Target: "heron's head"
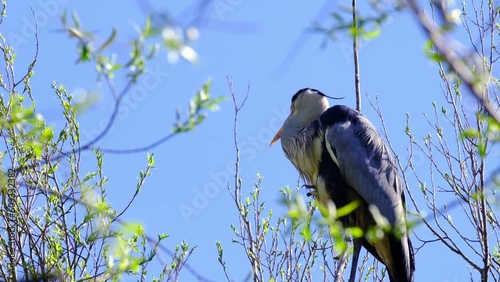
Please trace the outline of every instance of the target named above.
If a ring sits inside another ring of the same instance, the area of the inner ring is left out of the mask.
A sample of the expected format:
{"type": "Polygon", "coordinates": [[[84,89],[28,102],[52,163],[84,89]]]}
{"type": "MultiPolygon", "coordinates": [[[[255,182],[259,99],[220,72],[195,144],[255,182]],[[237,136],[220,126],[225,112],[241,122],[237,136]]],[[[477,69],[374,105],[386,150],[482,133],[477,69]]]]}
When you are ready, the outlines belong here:
{"type": "Polygon", "coordinates": [[[327,98],[333,98],[328,96],[327,96],[317,89],[305,88],[300,90],[292,97],[291,102],[290,114],[285,121],[283,125],[279,130],[270,145],[274,144],[281,136],[283,131],[287,131],[289,129],[299,129],[305,127],[315,120],[320,117],[321,114],[329,108],[329,104],[327,98]]]}

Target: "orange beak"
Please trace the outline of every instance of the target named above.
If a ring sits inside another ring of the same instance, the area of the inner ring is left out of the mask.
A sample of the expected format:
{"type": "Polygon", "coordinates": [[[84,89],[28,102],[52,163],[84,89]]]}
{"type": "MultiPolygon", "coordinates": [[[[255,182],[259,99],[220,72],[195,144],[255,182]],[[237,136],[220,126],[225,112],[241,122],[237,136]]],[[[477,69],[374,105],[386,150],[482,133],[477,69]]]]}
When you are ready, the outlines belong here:
{"type": "Polygon", "coordinates": [[[280,137],[281,137],[284,125],[278,130],[278,131],[273,139],[270,144],[271,147],[280,137]]]}

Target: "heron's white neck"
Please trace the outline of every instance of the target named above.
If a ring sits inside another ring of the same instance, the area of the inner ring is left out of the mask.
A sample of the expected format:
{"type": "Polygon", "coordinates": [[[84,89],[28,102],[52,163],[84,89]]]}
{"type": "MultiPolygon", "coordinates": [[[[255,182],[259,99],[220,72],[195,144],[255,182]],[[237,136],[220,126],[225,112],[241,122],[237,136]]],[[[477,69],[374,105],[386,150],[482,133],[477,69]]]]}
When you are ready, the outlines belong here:
{"type": "Polygon", "coordinates": [[[286,123],[285,127],[288,126],[298,128],[302,128],[308,125],[320,117],[323,112],[329,108],[329,102],[325,99],[321,99],[319,102],[313,103],[307,108],[296,112],[287,119],[285,123],[286,123]]]}

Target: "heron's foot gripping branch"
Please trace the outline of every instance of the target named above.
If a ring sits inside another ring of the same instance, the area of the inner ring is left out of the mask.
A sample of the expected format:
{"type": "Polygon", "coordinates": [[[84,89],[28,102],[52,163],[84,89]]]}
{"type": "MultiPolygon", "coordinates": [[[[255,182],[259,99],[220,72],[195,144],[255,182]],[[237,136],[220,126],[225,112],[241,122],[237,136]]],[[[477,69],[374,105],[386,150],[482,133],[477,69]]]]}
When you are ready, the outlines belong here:
{"type": "Polygon", "coordinates": [[[309,184],[305,184],[301,187],[304,187],[309,190],[306,195],[309,197],[316,197],[317,194],[316,187],[317,186],[309,184]],[[311,190],[313,191],[310,191],[311,190]]]}

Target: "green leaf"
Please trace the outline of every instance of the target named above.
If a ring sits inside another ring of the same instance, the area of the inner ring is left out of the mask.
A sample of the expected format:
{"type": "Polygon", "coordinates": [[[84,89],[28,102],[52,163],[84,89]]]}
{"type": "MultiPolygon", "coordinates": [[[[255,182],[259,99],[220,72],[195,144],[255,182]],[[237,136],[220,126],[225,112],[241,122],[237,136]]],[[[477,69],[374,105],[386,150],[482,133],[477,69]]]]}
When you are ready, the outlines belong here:
{"type": "Polygon", "coordinates": [[[36,142],[27,142],[25,143],[28,148],[30,148],[35,155],[36,159],[40,159],[42,155],[42,147],[40,143],[36,142]]]}
{"type": "Polygon", "coordinates": [[[495,119],[490,117],[488,120],[488,124],[487,128],[489,132],[496,133],[500,133],[500,123],[495,120],[495,119]]]}
{"type": "Polygon", "coordinates": [[[305,242],[306,241],[310,241],[312,240],[312,236],[311,234],[309,225],[305,225],[300,232],[300,233],[302,236],[305,242]]]}
{"type": "Polygon", "coordinates": [[[74,10],[71,14],[72,18],[73,21],[76,28],[79,29],[80,27],[80,21],[78,17],[78,16],[74,10]]]}
{"type": "Polygon", "coordinates": [[[365,31],[361,33],[361,37],[368,40],[373,39],[377,37],[381,34],[381,29],[379,28],[377,28],[371,31],[365,31]]]}
{"type": "Polygon", "coordinates": [[[13,108],[11,116],[13,124],[22,123],[28,122],[34,118],[34,107],[33,105],[27,108],[24,108],[20,105],[15,105],[13,108]]]}
{"type": "Polygon", "coordinates": [[[357,201],[352,201],[352,202],[338,209],[337,210],[337,217],[339,218],[347,215],[351,213],[359,206],[359,202],[357,201]]]}
{"type": "Polygon", "coordinates": [[[80,57],[78,60],[78,62],[83,62],[90,61],[92,58],[92,49],[90,45],[90,43],[82,42],[80,50],[80,57]]]}
{"type": "Polygon", "coordinates": [[[479,131],[474,129],[465,129],[460,135],[461,138],[475,138],[479,137],[479,131]]]}
{"type": "Polygon", "coordinates": [[[351,227],[346,229],[346,233],[354,238],[361,238],[363,235],[363,230],[361,228],[357,227],[351,227]]]}
{"type": "Polygon", "coordinates": [[[424,184],[420,184],[419,187],[424,194],[425,196],[426,194],[426,190],[427,190],[425,186],[425,182],[424,184]]]}
{"type": "Polygon", "coordinates": [[[203,90],[205,93],[209,93],[209,90],[212,84],[212,80],[210,77],[205,83],[203,86],[203,90]]]}
{"type": "Polygon", "coordinates": [[[481,157],[485,157],[486,155],[486,144],[483,142],[481,142],[477,144],[478,152],[478,153],[481,157]]]}
{"type": "Polygon", "coordinates": [[[448,215],[447,218],[448,222],[453,225],[453,223],[451,215],[448,215]]]}
{"type": "Polygon", "coordinates": [[[140,266],[140,264],[142,260],[141,258],[132,258],[130,263],[129,270],[133,273],[135,273],[139,272],[140,266]]]}
{"type": "Polygon", "coordinates": [[[50,127],[45,127],[40,138],[40,141],[45,144],[46,143],[50,142],[54,136],[54,133],[52,128],[50,127]]]}
{"type": "Polygon", "coordinates": [[[436,52],[434,49],[434,46],[431,40],[428,40],[426,44],[425,42],[424,49],[425,55],[430,59],[438,63],[446,61],[444,57],[436,52]]]}
{"type": "Polygon", "coordinates": [[[300,218],[301,213],[300,212],[298,209],[290,209],[288,212],[288,217],[290,217],[292,219],[296,219],[300,218]]]}
{"type": "Polygon", "coordinates": [[[147,37],[151,34],[151,16],[148,16],[147,20],[146,21],[145,27],[143,32],[143,36],[146,38],[147,37]]]}
{"type": "Polygon", "coordinates": [[[61,20],[63,27],[66,27],[67,23],[67,12],[63,12],[61,16],[61,20]]]}
{"type": "Polygon", "coordinates": [[[101,46],[98,50],[99,52],[104,50],[105,49],[110,46],[115,39],[117,34],[117,29],[115,28],[114,27],[111,34],[108,38],[101,46]]]}
{"type": "Polygon", "coordinates": [[[363,28],[361,27],[355,27],[351,25],[349,28],[349,32],[352,37],[357,36],[363,33],[363,28]]]}
{"type": "Polygon", "coordinates": [[[336,239],[335,244],[336,249],[340,251],[341,252],[345,251],[346,249],[347,251],[348,245],[345,241],[341,240],[337,240],[336,239]]]}

